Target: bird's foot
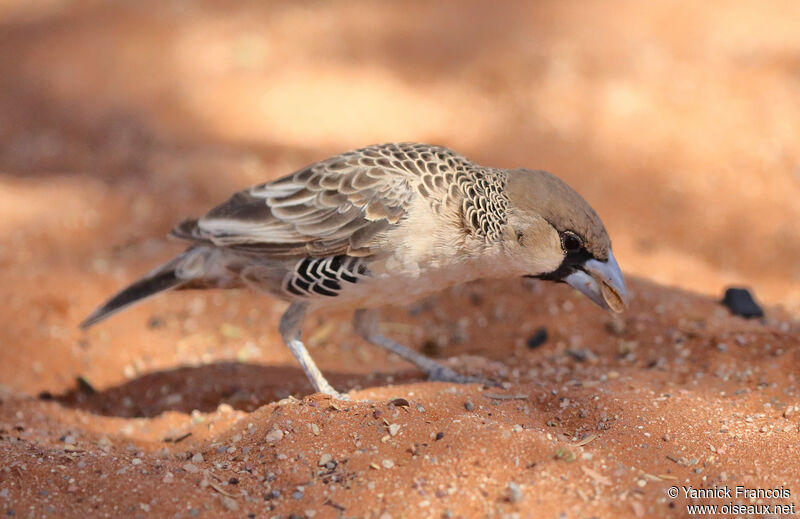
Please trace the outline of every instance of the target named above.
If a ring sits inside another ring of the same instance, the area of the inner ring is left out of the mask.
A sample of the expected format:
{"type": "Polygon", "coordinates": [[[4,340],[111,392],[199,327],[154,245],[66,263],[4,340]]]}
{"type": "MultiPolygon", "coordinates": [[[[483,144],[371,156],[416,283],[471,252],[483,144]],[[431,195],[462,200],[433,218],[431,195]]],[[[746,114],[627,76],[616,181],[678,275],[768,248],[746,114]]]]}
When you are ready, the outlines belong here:
{"type": "Polygon", "coordinates": [[[461,384],[481,384],[492,387],[497,387],[502,385],[496,381],[484,377],[476,376],[462,375],[445,366],[439,365],[435,368],[428,371],[427,370],[428,380],[434,381],[449,382],[461,384]]]}
{"type": "Polygon", "coordinates": [[[348,401],[353,400],[345,393],[341,393],[335,389],[323,379],[316,387],[317,392],[328,396],[333,399],[348,401]]]}

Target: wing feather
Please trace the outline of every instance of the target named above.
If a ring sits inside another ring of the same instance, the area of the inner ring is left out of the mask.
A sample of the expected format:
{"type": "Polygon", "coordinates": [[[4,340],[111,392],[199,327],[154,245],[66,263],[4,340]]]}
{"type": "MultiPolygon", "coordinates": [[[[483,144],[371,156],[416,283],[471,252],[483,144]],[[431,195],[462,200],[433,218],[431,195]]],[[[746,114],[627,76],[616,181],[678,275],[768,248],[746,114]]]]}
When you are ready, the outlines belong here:
{"type": "Polygon", "coordinates": [[[316,163],[285,177],[239,192],[198,220],[182,222],[172,233],[177,237],[279,257],[312,255],[317,256],[336,254],[368,255],[379,236],[404,218],[414,198],[419,196],[432,197],[431,204],[437,207],[448,194],[448,185],[438,172],[451,170],[450,164],[466,167],[473,166],[467,159],[446,148],[417,144],[386,144],[356,150],[316,163]]]}

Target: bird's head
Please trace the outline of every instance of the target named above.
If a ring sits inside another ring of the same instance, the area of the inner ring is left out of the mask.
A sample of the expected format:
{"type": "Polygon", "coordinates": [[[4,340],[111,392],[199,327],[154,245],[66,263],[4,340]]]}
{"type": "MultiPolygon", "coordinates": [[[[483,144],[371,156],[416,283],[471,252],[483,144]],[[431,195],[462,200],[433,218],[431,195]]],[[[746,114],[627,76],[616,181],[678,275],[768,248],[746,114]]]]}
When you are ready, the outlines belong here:
{"type": "Polygon", "coordinates": [[[627,294],[624,280],[611,248],[611,241],[603,224],[596,212],[579,194],[558,178],[546,172],[522,169],[509,171],[506,187],[509,202],[507,224],[505,235],[506,249],[524,276],[567,283],[607,310],[621,312],[627,305],[627,294]]]}

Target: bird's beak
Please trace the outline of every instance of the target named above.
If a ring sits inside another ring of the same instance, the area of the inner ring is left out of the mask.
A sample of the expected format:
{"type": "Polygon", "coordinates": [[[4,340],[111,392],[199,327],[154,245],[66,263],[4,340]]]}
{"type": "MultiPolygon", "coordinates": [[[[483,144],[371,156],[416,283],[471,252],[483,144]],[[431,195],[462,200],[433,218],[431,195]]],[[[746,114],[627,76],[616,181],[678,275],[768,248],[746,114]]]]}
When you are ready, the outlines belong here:
{"type": "Polygon", "coordinates": [[[627,308],[627,293],[625,283],[621,272],[613,253],[609,250],[609,258],[605,262],[592,259],[587,260],[583,266],[583,270],[577,270],[563,279],[567,283],[588,297],[602,308],[618,313],[627,308]]]}

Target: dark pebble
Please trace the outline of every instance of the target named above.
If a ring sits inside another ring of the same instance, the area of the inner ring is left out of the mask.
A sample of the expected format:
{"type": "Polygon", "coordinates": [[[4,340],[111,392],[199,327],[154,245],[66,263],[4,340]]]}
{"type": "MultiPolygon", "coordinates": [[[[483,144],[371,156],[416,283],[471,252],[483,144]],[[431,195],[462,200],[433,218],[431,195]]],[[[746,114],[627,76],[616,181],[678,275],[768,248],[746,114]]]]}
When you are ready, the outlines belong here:
{"type": "Polygon", "coordinates": [[[239,479],[235,477],[231,477],[228,482],[231,485],[238,485],[239,483],[239,479]]]}
{"type": "Polygon", "coordinates": [[[164,326],[164,322],[160,317],[156,316],[152,316],[148,321],[147,326],[152,329],[156,329],[160,328],[164,326]]]}
{"type": "Polygon", "coordinates": [[[732,314],[746,318],[759,318],[764,316],[763,310],[755,301],[749,290],[742,288],[728,288],[725,292],[722,302],[731,312],[732,314]]]}
{"type": "Polygon", "coordinates": [[[422,344],[421,351],[425,356],[431,357],[439,357],[441,354],[441,349],[435,341],[431,340],[427,340],[422,344]]]}
{"type": "Polygon", "coordinates": [[[530,349],[534,349],[540,346],[546,342],[548,338],[548,333],[545,327],[539,327],[534,333],[527,341],[527,347],[530,349]]]}
{"type": "Polygon", "coordinates": [[[438,441],[444,438],[445,434],[444,432],[438,432],[435,437],[435,440],[438,441]]]}
{"type": "Polygon", "coordinates": [[[292,498],[296,500],[298,500],[303,499],[304,495],[303,492],[297,491],[292,494],[292,498]]]}
{"type": "Polygon", "coordinates": [[[408,407],[410,406],[409,401],[403,398],[397,398],[390,401],[389,404],[393,405],[397,407],[408,407]]]}
{"type": "Polygon", "coordinates": [[[78,376],[76,379],[76,384],[79,392],[85,394],[95,394],[98,392],[87,379],[82,376],[78,376]]]}

